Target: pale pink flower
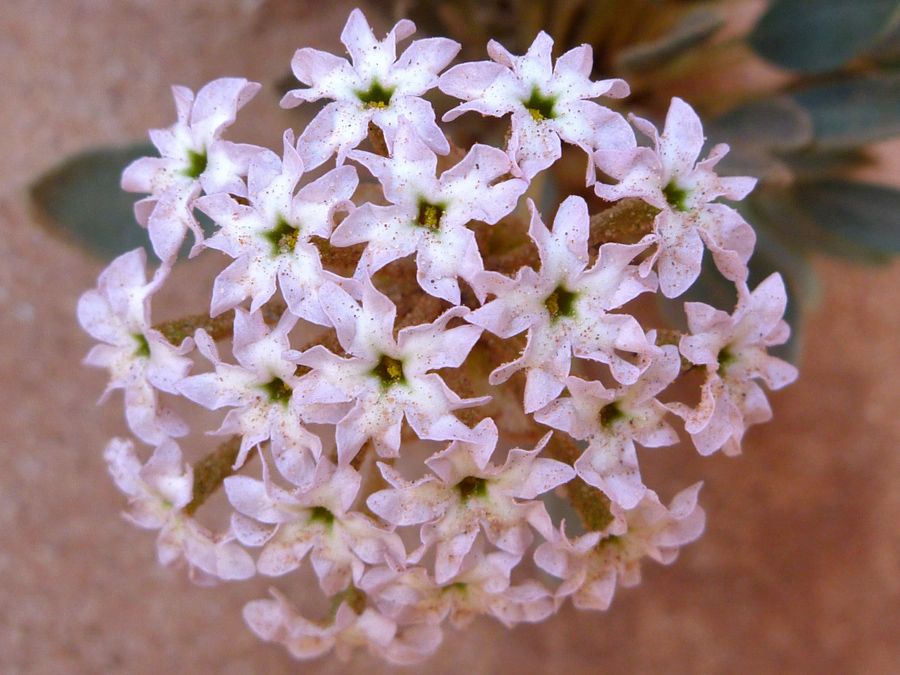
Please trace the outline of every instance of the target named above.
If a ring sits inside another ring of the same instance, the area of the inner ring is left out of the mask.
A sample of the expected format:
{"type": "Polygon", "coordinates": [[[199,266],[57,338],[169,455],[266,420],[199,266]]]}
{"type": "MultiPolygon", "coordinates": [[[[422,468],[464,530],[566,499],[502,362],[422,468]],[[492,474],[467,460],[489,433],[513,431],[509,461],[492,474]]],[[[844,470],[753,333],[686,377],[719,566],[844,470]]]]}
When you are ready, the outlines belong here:
{"type": "MultiPolygon", "coordinates": [[[[376,525],[369,517],[350,509],[359,489],[360,476],[351,466],[337,467],[326,458],[321,458],[318,463],[313,480],[289,490],[280,487],[271,480],[267,463],[263,462],[263,481],[243,476],[232,476],[225,479],[225,488],[230,502],[237,512],[232,517],[232,527],[239,541],[249,546],[264,546],[256,566],[261,574],[281,576],[298,568],[307,554],[323,589],[329,596],[346,589],[351,582],[358,584],[367,565],[388,564],[395,567],[402,565],[406,557],[406,552],[398,535],[376,525]]],[[[289,474],[288,480],[298,480],[289,474]]]]}
{"type": "Polygon", "coordinates": [[[593,154],[596,164],[619,183],[612,185],[598,183],[594,185],[596,195],[612,202],[627,197],[638,197],[661,210],[654,222],[659,246],[653,260],[657,265],[661,290],[666,297],[677,297],[693,284],[700,272],[704,244],[708,248],[719,271],[729,280],[740,284],[747,280],[747,264],[755,244],[755,234],[739,213],[727,205],[713,202],[720,197],[731,200],[741,200],[754,188],[757,179],[746,177],[719,177],[712,169],[730,149],[726,144],[716,145],[705,160],[697,161],[705,140],[700,119],[688,104],[678,97],[672,99],[662,135],[649,121],[632,116],[635,126],[655,142],[655,151],[645,147],[626,150],[600,148],[593,154]]]}
{"type": "Polygon", "coordinates": [[[562,523],[558,537],[539,546],[534,555],[535,562],[542,570],[564,581],[555,591],[558,603],[570,596],[576,608],[604,610],[609,607],[617,584],[633,586],[640,582],[640,559],[649,557],[663,564],[669,564],[674,561],[681,546],[698,538],[705,527],[705,514],[697,504],[697,497],[701,484],[699,483],[676,494],[668,508],[662,505],[654,491],[648,490],[636,508],[627,511],[614,507],[617,518],[605,532],[591,532],[572,540],[567,537],[562,523]]]}
{"type": "Polygon", "coordinates": [[[764,392],[754,379],[762,379],[770,390],[778,390],[797,379],[797,369],[792,365],[767,353],[767,348],[785,343],[791,331],[783,318],[787,300],[783,279],[776,273],[764,280],[751,294],[746,286],[739,286],[739,300],[733,316],[702,303],[684,303],[691,335],[681,337],[680,352],[693,364],[705,366],[707,377],[698,407],[694,410],[680,403],[670,403],[670,409],[685,419],[685,426],[700,453],[707,456],[722,447],[728,455],[739,454],[742,436],[747,427],[771,419],[772,412],[764,392]]]}
{"type": "Polygon", "coordinates": [[[635,147],[635,136],[622,116],[587,99],[603,96],[618,98],[629,95],[629,87],[623,80],[615,79],[591,82],[592,52],[590,45],[582,45],[563,54],[553,67],[551,62],[552,38],[542,30],[524,56],[518,57],[511,54],[496,41],[488,42],[488,53],[493,60],[456,65],[441,76],[439,86],[444,93],[466,101],[444,115],[443,120],[449,121],[470,110],[497,117],[512,113],[508,151],[514,162],[516,173],[529,179],[555,162],[561,155],[561,140],[579,146],[589,154],[597,147],[625,150],[635,147]]]}
{"type": "Polygon", "coordinates": [[[135,203],[135,213],[139,222],[147,228],[154,251],[163,261],[173,261],[188,229],[195,233],[195,253],[203,239],[203,233],[193,214],[194,201],[203,189],[208,193],[224,191],[246,197],[246,187],[243,182],[250,161],[261,149],[248,145],[238,145],[219,140],[223,131],[234,122],[238,110],[254,96],[261,86],[241,78],[222,78],[205,85],[195,96],[188,88],[177,86],[173,88],[178,120],[171,128],[150,130],[151,139],[161,154],[160,158],[147,157],[138,159],[126,168],[122,177],[122,189],[152,195],[135,203]]]}
{"type": "Polygon", "coordinates": [[[449,153],[449,144],[435,121],[434,109],[420,96],[437,85],[437,75],[455,56],[460,48],[460,44],[445,38],[428,38],[412,42],[398,59],[396,55],[396,43],[414,33],[415,25],[406,19],[398,22],[383,41],[377,41],[361,10],[353,9],[341,35],[341,40],[349,52],[352,63],[328,53],[309,48],[297,50],[292,61],[293,74],[308,87],[289,91],[281,101],[283,107],[294,107],[305,101],[333,99],[311,122],[299,138],[298,147],[307,169],[314,169],[337,152],[337,163],[342,164],[348,151],[357,146],[367,135],[370,121],[381,129],[388,147],[392,148],[401,116],[410,121],[424,141],[439,154],[449,153]]]}
{"type": "Polygon", "coordinates": [[[465,226],[469,221],[478,220],[493,224],[513,210],[528,183],[516,179],[497,182],[511,167],[506,153],[477,143],[457,165],[436,177],[437,156],[419,137],[413,126],[402,117],[391,157],[387,158],[355,150],[347,155],[365,166],[381,181],[385,197],[393,206],[364,204],[343,221],[333,234],[331,243],[338,246],[368,243],[359,268],[371,274],[390,262],[416,252],[417,276],[420,286],[429,294],[459,305],[460,293],[456,277],[461,277],[471,284],[476,274],[484,269],[474,233],[465,226]]]}
{"type": "Polygon", "coordinates": [[[101,402],[115,389],[124,389],[125,414],[130,430],[142,440],[156,446],[168,438],[187,435],[188,429],[184,422],[172,412],[159,403],[157,390],[175,394],[177,384],[190,370],[193,361],[184,356],[193,349],[193,340],[188,338],[178,347],[173,346],[156,330],[151,327],[150,306],[152,295],[160,288],[169,272],[169,267],[160,267],[150,282],[146,282],[146,255],[143,247],[117,257],[99,276],[97,289],[86,292],[79,299],[77,311],[79,323],[91,336],[104,343],[93,347],[85,359],[87,364],[110,370],[110,380],[101,402]]]}
{"type": "Polygon", "coordinates": [[[299,381],[296,394],[304,405],[316,406],[325,415],[321,421],[333,422],[337,417],[336,439],[340,464],[350,462],[369,438],[380,456],[393,457],[398,454],[402,421],[404,417],[420,439],[447,440],[472,437],[474,432],[453,415],[453,410],[484,404],[490,397],[462,399],[449,388],[438,375],[428,371],[447,367],[459,368],[482,331],[473,326],[446,327],[449,321],[468,312],[465,307],[454,307],[430,324],[414,326],[400,330],[396,338],[393,332],[396,308],[389,298],[377,291],[369,279],[364,278],[361,305],[336,284],[327,284],[319,291],[323,308],[335,327],[340,345],[350,356],[346,358],[336,356],[322,346],[316,346],[301,354],[294,353],[290,359],[313,370],[299,381]]]}
{"type": "Polygon", "coordinates": [[[492,271],[478,275],[477,285],[481,292],[496,295],[495,299],[468,315],[467,320],[503,338],[508,338],[528,329],[528,343],[521,357],[494,370],[490,376],[490,384],[503,383],[517,370],[526,369],[525,412],[532,412],[546,405],[561,393],[570,370],[572,356],[608,363],[614,377],[623,384],[633,383],[650,363],[654,349],[635,318],[629,315],[610,313],[642,293],[655,290],[655,274],[642,278],[631,261],[649,245],[648,240],[635,245],[604,243],[594,266],[587,270],[589,219],[586,202],[573,195],[560,204],[551,233],[544,225],[533,203],[529,201],[531,215],[530,236],[537,246],[541,262],[539,273],[528,267],[521,268],[514,280],[492,271]],[[636,364],[623,357],[622,352],[635,355],[636,364]]]}
{"type": "Polygon", "coordinates": [[[537,582],[531,580],[516,586],[510,586],[510,573],[521,562],[521,556],[504,551],[484,552],[484,541],[479,537],[462,562],[460,572],[440,585],[433,581],[424,567],[416,566],[401,571],[381,566],[366,572],[360,586],[374,601],[382,613],[401,623],[440,625],[447,617],[455,628],[462,629],[468,626],[474,618],[481,614],[493,615],[509,628],[517,623],[541,621],[554,612],[553,595],[537,582]]]}
{"type": "Polygon", "coordinates": [[[304,171],[303,165],[293,145],[293,133],[289,129],[284,135],[284,162],[272,156],[262,156],[250,164],[248,176],[248,205],[241,204],[226,192],[200,197],[195,206],[212,218],[222,229],[205,242],[205,246],[220,250],[236,260],[216,277],[210,310],[212,316],[235,307],[247,297],[251,298],[250,312],[255,312],[272,297],[276,289],[276,279],[291,312],[299,317],[321,325],[329,325],[318,301],[317,290],[327,279],[338,281],[340,277],[324,272],[318,250],[310,241],[311,237],[330,238],[337,211],[351,211],[354,207],[350,199],[358,184],[356,168],[347,166],[338,168],[295,191],[304,171]]]}
{"type": "Polygon", "coordinates": [[[345,661],[359,648],[369,647],[377,652],[385,648],[395,639],[397,628],[395,623],[372,609],[367,609],[358,615],[345,602],[340,605],[332,622],[311,621],[298,613],[281,593],[271,589],[273,600],[254,600],[245,605],[243,615],[251,629],[263,640],[282,643],[293,657],[304,660],[319,657],[334,649],[339,657],[345,661]]]}
{"type": "Polygon", "coordinates": [[[109,470],[118,488],[129,497],[129,509],[124,515],[139,527],[160,530],[157,544],[160,564],[168,565],[182,558],[189,564],[195,582],[208,584],[217,578],[229,580],[250,578],[255,572],[255,566],[249,554],[234,541],[231,535],[215,535],[181,511],[193,498],[193,473],[191,467],[183,463],[180,449],[174,441],[168,440],[161,444],[145,464],[141,464],[130,441],[116,438],[110,442],[103,453],[109,470]]]}
{"type": "Polygon", "coordinates": [[[660,348],[649,367],[633,385],[607,389],[598,381],[586,381],[572,376],[564,380],[570,396],[557,399],[535,414],[535,420],[564,431],[577,440],[589,440],[588,447],[574,465],[575,470],[584,481],[598,488],[625,509],[634,508],[643,497],[647,489],[641,479],[634,441],[645,447],[657,447],[676,444],[679,440],[676,432],[664,419],[668,410],[654,397],[678,377],[681,362],[677,347],[667,345],[660,348]]]}
{"type": "Polygon", "coordinates": [[[359,649],[364,648],[394,664],[405,665],[419,663],[435,652],[443,639],[440,627],[428,625],[401,625],[368,606],[359,615],[345,602],[341,603],[331,621],[312,621],[299,614],[284,596],[275,589],[270,589],[273,600],[255,600],[245,605],[243,615],[252,631],[264,640],[282,643],[295,658],[304,660],[319,657],[334,649],[339,659],[346,661],[359,649]]]}
{"type": "Polygon", "coordinates": [[[198,330],[195,337],[199,350],[215,367],[215,371],[185,378],[178,385],[178,390],[187,398],[209,409],[231,408],[215,435],[241,435],[241,446],[234,465],[236,469],[243,464],[251,448],[271,437],[274,453],[292,452],[312,471],[315,461],[321,454],[321,440],[302,426],[302,415],[292,393],[299,382],[294,364],[282,357],[290,348],[288,335],[298,318],[286,311],[277,326],[269,330],[260,313],[250,314],[239,308],[235,314],[232,352],[239,365],[224,363],[219,357],[216,342],[203,330],[198,330]]]}
{"type": "Polygon", "coordinates": [[[473,442],[455,441],[446,449],[427,460],[426,465],[435,473],[411,483],[387,464],[379,464],[384,478],[395,488],[374,493],[366,502],[372,511],[394,525],[403,526],[424,523],[420,531],[422,547],[409,558],[416,563],[432,545],[436,546],[435,581],[441,585],[459,573],[463,559],[471,548],[480,530],[484,529],[489,540],[501,549],[521,556],[533,540],[530,525],[549,538],[552,526],[543,502],[534,499],[539,495],[572,479],[576,473],[571,467],[555,460],[537,457],[550,437],[546,435],[534,450],[512,449],[503,467],[488,462],[497,444],[498,429],[489,417],[482,421],[475,430],[479,437],[473,442]]]}

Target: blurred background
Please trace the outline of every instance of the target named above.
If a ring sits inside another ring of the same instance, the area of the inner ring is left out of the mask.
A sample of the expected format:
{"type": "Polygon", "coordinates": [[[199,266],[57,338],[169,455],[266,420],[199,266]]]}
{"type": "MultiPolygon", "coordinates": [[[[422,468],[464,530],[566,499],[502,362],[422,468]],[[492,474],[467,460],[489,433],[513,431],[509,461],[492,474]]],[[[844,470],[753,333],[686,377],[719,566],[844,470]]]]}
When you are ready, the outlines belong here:
{"type": "MultiPolygon", "coordinates": [[[[483,59],[489,37],[522,54],[541,27],[553,34],[561,51],[586,41],[595,45],[597,77],[624,76],[635,90],[623,107],[660,121],[672,95],[680,95],[701,111],[711,140],[733,143],[728,173],[748,172],[763,179],[745,214],[760,231],[756,278],[780,268],[790,285],[792,321],[799,336],[788,355],[800,366],[800,381],[771,397],[776,419],[748,432],[742,457],[702,459],[687,448],[641,452],[645,480],[667,499],[679,488],[704,479],[701,503],[707,512],[707,533],[668,568],[645,562],[642,586],[619,590],[608,613],[581,613],[568,607],[548,622],[509,630],[485,618],[463,633],[447,629],[443,646],[423,667],[434,673],[840,673],[900,673],[900,264],[893,257],[900,244],[900,91],[898,2],[621,0],[396,3],[380,0],[363,7],[380,36],[404,13],[416,20],[421,33],[445,34],[465,43],[465,59],[483,59]]],[[[133,222],[116,220],[131,202],[117,193],[115,176],[149,129],[174,122],[171,83],[197,89],[214,77],[242,76],[265,85],[226,137],[278,148],[284,127],[302,128],[303,119],[278,107],[294,50],[305,45],[344,53],[337,39],[352,3],[290,0],[5,0],[0,7],[0,615],[0,673],[292,673],[389,672],[393,669],[361,653],[348,665],[329,657],[301,665],[249,633],[239,613],[245,601],[265,596],[270,579],[197,589],[182,570],[158,567],[153,534],[128,525],[119,515],[126,502],[106,473],[101,451],[111,436],[126,434],[119,397],[97,409],[106,374],[80,365],[93,341],[77,325],[74,305],[112,256],[139,244],[144,232],[133,222]]],[[[156,320],[203,311],[207,295],[193,293],[217,263],[203,258],[185,264],[155,313],[156,320]]],[[[568,170],[565,156],[555,186],[564,195],[583,170],[583,156],[568,170]]],[[[474,126],[460,132],[489,136],[496,130],[474,126]]],[[[715,298],[715,279],[697,291],[715,298]]]]}

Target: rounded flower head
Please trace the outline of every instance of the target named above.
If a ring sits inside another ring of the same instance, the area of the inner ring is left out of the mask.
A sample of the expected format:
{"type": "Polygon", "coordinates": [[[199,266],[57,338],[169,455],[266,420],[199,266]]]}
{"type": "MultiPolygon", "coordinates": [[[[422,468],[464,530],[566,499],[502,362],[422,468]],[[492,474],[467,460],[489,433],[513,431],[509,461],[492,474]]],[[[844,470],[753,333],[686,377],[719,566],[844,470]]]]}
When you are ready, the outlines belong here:
{"type": "Polygon", "coordinates": [[[280,151],[222,141],[221,134],[260,86],[235,77],[216,80],[196,93],[176,86],[177,124],[150,134],[161,156],[135,161],[122,176],[124,188],[150,194],[135,207],[162,264],[149,281],[143,248],[118,257],[78,303],[78,321],[98,341],[86,361],[110,370],[108,390],[124,389],[126,418],[135,436],[155,447],[143,463],[131,440],[114,439],[103,453],[135,524],[157,530],[160,562],[185,561],[197,582],[265,575],[282,589],[295,587],[310,566],[318,581],[289,600],[277,590],[243,608],[250,630],[304,660],[334,651],[342,660],[362,649],[399,666],[420,662],[439,648],[444,621],[461,628],[485,614],[507,625],[544,620],[571,598],[577,608],[606,609],[617,586],[637,583],[643,557],[669,563],[705,526],[695,484],[665,507],[644,479],[658,472],[638,465],[637,446],[662,447],[679,441],[668,414],[678,416],[701,454],[738,452],[744,429],[772,414],[758,379],[774,390],[794,380],[796,370],[766,352],[787,339],[785,284],[775,274],[750,292],[745,279],[755,236],[735,210],[715,200],[743,198],[754,180],[718,177],[712,169],[728,148],[717,145],[703,161],[701,121],[685,102],[674,98],[661,134],[645,119],[626,119],[596,102],[629,94],[623,80],[592,81],[592,48],[583,44],[552,60],[553,40],[543,31],[521,57],[490,41],[487,61],[458,65],[441,75],[461,46],[443,37],[414,41],[398,56],[397,45],[416,29],[403,19],[379,41],[359,9],[352,11],[341,35],[349,59],[306,48],[295,52],[291,69],[302,85],[284,95],[283,107],[322,101],[307,128],[284,131],[280,151]],[[150,323],[150,300],[169,279],[188,228],[194,230],[201,268],[223,262],[214,274],[185,277],[212,290],[207,313],[150,323]],[[739,293],[733,314],[698,303],[684,304],[690,333],[642,324],[662,320],[644,293],[680,294],[698,276],[704,247],[739,293]],[[435,87],[455,98],[444,122],[470,111],[511,120],[504,147],[488,146],[494,125],[469,127],[460,146],[445,137],[425,96],[435,87]],[[587,183],[552,201],[571,182],[567,165],[541,176],[561,155],[564,141],[588,153],[587,183]],[[175,396],[209,410],[184,417],[202,425],[215,415],[218,424],[192,430],[160,404],[175,396]],[[229,435],[217,448],[184,454],[171,438],[229,435]],[[570,538],[560,515],[575,510],[586,533],[570,538]],[[210,216],[217,228],[204,242],[194,211],[210,216]],[[224,510],[231,518],[224,533],[206,529],[224,510]],[[615,205],[593,204],[577,194],[586,187],[615,205]],[[637,147],[633,126],[651,138],[656,147],[637,147]],[[198,373],[188,353],[195,345],[205,361],[198,373]],[[553,217],[545,225],[535,200],[553,217]]]}

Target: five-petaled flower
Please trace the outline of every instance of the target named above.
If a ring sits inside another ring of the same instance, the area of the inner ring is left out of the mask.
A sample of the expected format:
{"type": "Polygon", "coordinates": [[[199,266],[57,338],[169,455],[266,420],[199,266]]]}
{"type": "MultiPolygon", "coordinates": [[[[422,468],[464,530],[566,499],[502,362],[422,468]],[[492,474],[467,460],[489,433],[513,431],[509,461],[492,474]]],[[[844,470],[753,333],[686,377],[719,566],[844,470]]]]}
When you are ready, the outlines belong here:
{"type": "Polygon", "coordinates": [[[433,106],[421,96],[437,84],[437,75],[458,53],[460,44],[445,38],[430,38],[414,41],[398,59],[396,55],[396,43],[414,33],[415,25],[406,19],[398,22],[383,41],[378,42],[362,12],[356,9],[351,12],[340,39],[350,53],[352,64],[328,53],[309,48],[297,50],[292,61],[293,74],[308,87],[289,91],[282,100],[282,106],[288,108],[325,98],[332,100],[305,129],[298,141],[298,147],[307,169],[316,168],[337,152],[337,164],[343,163],[348,151],[354,148],[367,136],[370,122],[380,129],[389,148],[393,146],[401,116],[410,121],[422,139],[437,153],[446,154],[450,148],[444,134],[436,124],[433,106]]]}

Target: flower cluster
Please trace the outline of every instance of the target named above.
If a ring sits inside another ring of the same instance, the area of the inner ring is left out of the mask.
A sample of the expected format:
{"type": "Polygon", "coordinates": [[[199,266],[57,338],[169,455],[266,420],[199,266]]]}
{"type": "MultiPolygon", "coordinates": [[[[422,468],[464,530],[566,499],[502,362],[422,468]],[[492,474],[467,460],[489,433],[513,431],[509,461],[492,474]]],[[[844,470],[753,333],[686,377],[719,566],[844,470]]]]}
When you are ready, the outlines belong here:
{"type": "Polygon", "coordinates": [[[760,380],[774,390],[795,380],[796,369],[765,351],[787,340],[785,285],[776,273],[751,290],[746,283],[754,232],[734,209],[716,199],[740,199],[754,187],[751,178],[720,178],[712,169],[728,148],[718,145],[701,161],[704,131],[689,104],[674,98],[661,135],[647,120],[625,118],[602,103],[629,94],[623,80],[591,81],[591,48],[582,45],[551,62],[552,39],[542,32],[523,57],[490,42],[488,61],[449,66],[460,46],[442,37],[413,41],[398,58],[396,45],[415,30],[402,20],[379,42],[360,10],[354,10],[341,36],[351,61],[309,48],[297,51],[291,67],[303,87],[287,93],[281,105],[330,100],[299,136],[287,130],[281,154],[220,138],[259,86],[241,79],[216,79],[195,94],[176,86],[177,123],[150,133],[161,157],[139,159],[124,172],[123,188],[147,194],[135,207],[160,263],[150,280],[143,248],[116,258],[78,303],[79,321],[99,343],[86,361],[110,370],[109,390],[123,388],[126,420],[136,439],[154,448],[143,463],[133,440],[112,439],[105,453],[111,475],[129,500],[128,517],[141,527],[159,530],[160,562],[183,560],[197,580],[283,577],[309,561],[332,611],[299,608],[280,591],[246,605],[245,620],[261,638],[282,643],[299,659],[364,647],[395,663],[418,662],[438,648],[445,618],[458,627],[485,613],[508,625],[545,619],[570,599],[579,608],[606,609],[618,584],[636,584],[643,557],[667,563],[705,527],[696,483],[666,504],[642,481],[636,447],[674,446],[683,431],[701,454],[738,452],[745,429],[772,416],[760,380]],[[212,284],[209,315],[153,325],[150,303],[169,277],[188,229],[195,234],[191,255],[224,255],[227,263],[212,284]],[[679,297],[698,276],[704,247],[738,294],[733,312],[686,302],[687,333],[645,325],[632,313],[633,299],[648,293],[679,297]],[[570,195],[550,215],[528,198],[535,178],[561,158],[563,142],[585,151],[591,201],[570,195]],[[439,91],[462,102],[444,116],[445,122],[470,112],[510,119],[505,146],[457,147],[445,136],[425,95],[439,91]],[[224,415],[214,434],[228,437],[218,450],[187,463],[176,440],[192,432],[171,405],[177,396],[224,415]],[[223,486],[231,521],[225,530],[201,523],[200,506],[223,486]],[[583,522],[561,521],[559,500],[569,499],[583,522]],[[216,232],[205,239],[195,212],[212,219],[216,232]],[[639,146],[632,127],[653,140],[654,147],[639,146]],[[674,399],[694,384],[693,405],[674,399]]]}

